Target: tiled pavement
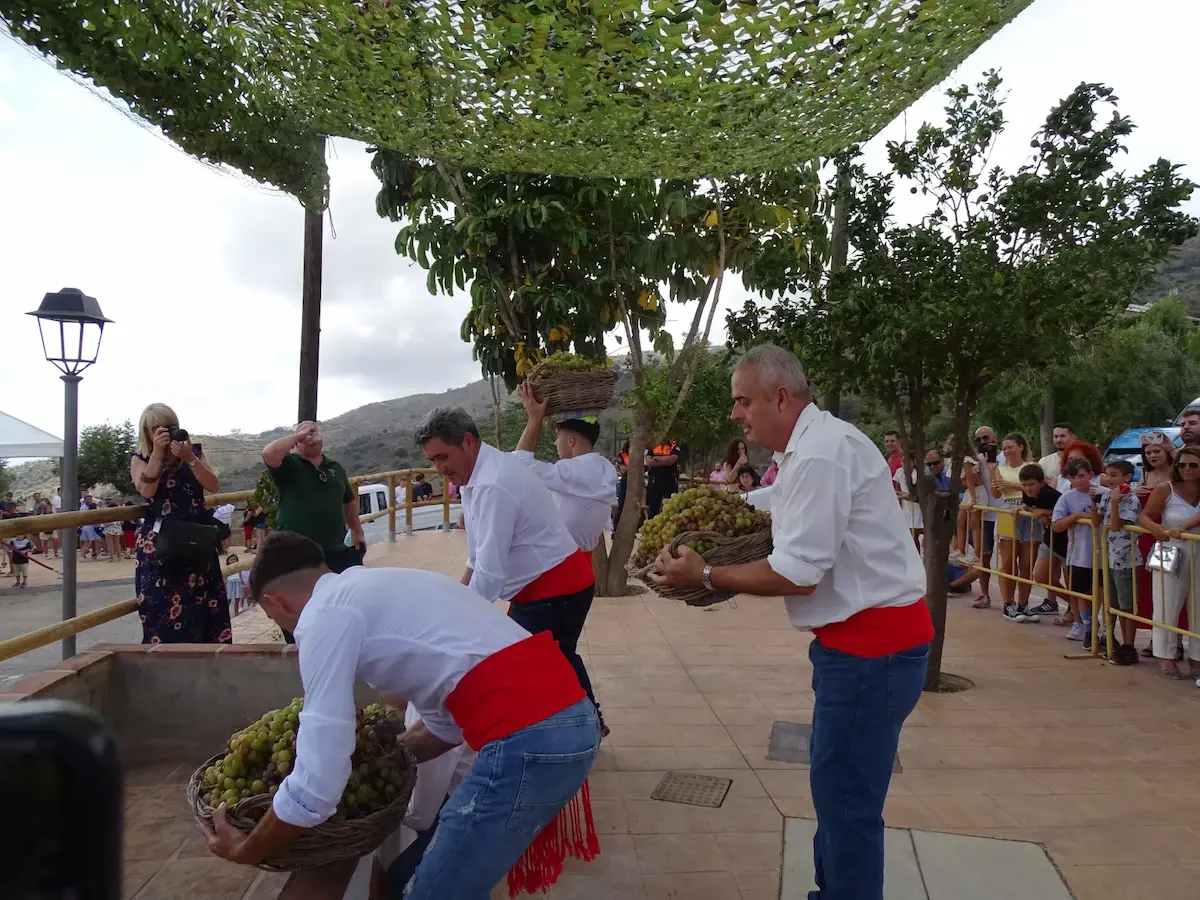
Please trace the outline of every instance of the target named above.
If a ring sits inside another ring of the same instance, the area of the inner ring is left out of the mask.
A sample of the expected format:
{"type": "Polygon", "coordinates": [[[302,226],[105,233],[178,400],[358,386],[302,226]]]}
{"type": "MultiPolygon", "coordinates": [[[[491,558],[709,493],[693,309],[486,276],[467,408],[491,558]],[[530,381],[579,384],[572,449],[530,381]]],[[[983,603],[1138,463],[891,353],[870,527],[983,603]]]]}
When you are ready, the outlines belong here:
{"type": "MultiPolygon", "coordinates": [[[[1066,660],[1062,629],[1004,623],[997,611],[973,611],[957,601],[949,616],[945,670],[972,678],[977,687],[961,694],[925,695],[903,731],[899,756],[904,772],[895,776],[884,816],[891,827],[1035,841],[1044,845],[1078,900],[1113,900],[1151,895],[1195,896],[1200,877],[1200,691],[1190,684],[1158,680],[1149,666],[1116,669],[1094,661],[1066,660]]],[[[743,597],[708,612],[645,595],[596,599],[581,647],[612,734],[602,747],[590,784],[604,851],[592,864],[572,864],[548,896],[553,900],[600,899],[776,900],[779,896],[784,817],[812,818],[807,768],[766,759],[771,725],[776,720],[808,722],[812,704],[806,635],[789,628],[779,600],[743,597]],[[719,810],[650,801],[650,793],[667,769],[698,771],[733,779],[732,789],[719,810]]],[[[458,578],[466,558],[462,533],[424,534],[373,547],[368,562],[436,569],[458,578]]],[[[266,629],[259,610],[250,610],[235,622],[239,640],[266,629]]],[[[137,898],[151,897],[159,873],[137,898]]],[[[246,894],[266,897],[266,881],[246,894]]],[[[221,895],[241,896],[250,881],[221,895]]],[[[169,866],[196,866],[200,863],[177,858],[169,866]]],[[[181,900],[213,894],[174,892],[181,900]]]]}

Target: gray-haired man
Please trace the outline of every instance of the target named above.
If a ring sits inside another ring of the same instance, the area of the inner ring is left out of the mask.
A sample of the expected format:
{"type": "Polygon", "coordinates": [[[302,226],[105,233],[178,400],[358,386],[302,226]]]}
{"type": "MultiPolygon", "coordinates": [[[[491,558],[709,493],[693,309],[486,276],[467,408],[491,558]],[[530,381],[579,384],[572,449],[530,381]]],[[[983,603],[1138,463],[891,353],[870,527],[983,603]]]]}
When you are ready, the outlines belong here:
{"type": "Polygon", "coordinates": [[[933,626],[923,598],[926,576],[894,494],[889,468],[877,447],[855,427],[817,408],[798,358],[771,344],[749,350],[732,374],[733,419],[741,424],[746,438],[774,451],[779,466],[772,502],[773,553],[766,559],[747,564],[713,567],[685,546],[674,556],[664,550],[656,562],[660,583],[783,597],[792,625],[815,634],[809,648],[815,698],[812,726],[810,780],[818,827],[814,843],[816,890],[808,900],[883,897],[884,830],[883,810],[902,724],[921,696],[933,626]]]}
{"type": "Polygon", "coordinates": [[[595,702],[590,679],[576,647],[594,596],[594,578],[590,554],[578,549],[549,490],[530,466],[482,441],[473,419],[461,408],[437,408],[428,413],[416,430],[415,439],[439,474],[459,487],[467,537],[468,559],[463,581],[488,601],[508,600],[510,616],[532,634],[549,630],[578,676],[591,702],[595,702]]]}

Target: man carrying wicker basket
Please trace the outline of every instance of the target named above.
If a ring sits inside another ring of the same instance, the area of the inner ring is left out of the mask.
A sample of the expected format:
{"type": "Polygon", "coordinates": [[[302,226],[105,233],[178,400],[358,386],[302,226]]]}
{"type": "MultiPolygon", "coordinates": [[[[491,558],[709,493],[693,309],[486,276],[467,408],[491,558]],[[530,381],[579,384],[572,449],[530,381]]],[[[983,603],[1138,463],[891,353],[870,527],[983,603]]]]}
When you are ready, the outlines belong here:
{"type": "Polygon", "coordinates": [[[439,473],[459,486],[467,536],[468,559],[463,581],[488,601],[509,600],[509,616],[531,633],[549,631],[573,667],[590,700],[595,703],[588,671],[576,648],[594,592],[595,582],[590,553],[582,551],[568,530],[554,498],[539,476],[522,461],[483,442],[472,418],[462,408],[438,408],[427,414],[416,430],[415,440],[439,473]]]}
{"type": "Polygon", "coordinates": [[[817,408],[798,358],[769,343],[745,353],[732,376],[733,419],[742,424],[746,439],[772,449],[779,467],[771,505],[773,550],[767,558],[747,564],[713,567],[684,545],[673,555],[665,551],[656,560],[656,584],[783,597],[791,624],[815,633],[809,649],[815,695],[810,751],[810,782],[818,826],[814,843],[816,890],[808,900],[881,900],[883,893],[884,806],[901,728],[922,693],[933,626],[923,598],[926,577],[895,497],[886,461],[872,442],[856,428],[817,408]]]}
{"type": "MultiPolygon", "coordinates": [[[[589,559],[610,525],[613,505],[616,501],[616,470],[613,464],[593,449],[601,428],[595,417],[583,411],[573,411],[560,416],[555,427],[555,442],[559,460],[553,464],[536,459],[534,454],[547,412],[548,401],[537,401],[532,385],[524,381],[517,390],[527,413],[527,423],[511,456],[532,469],[550,491],[565,527],[579,549],[589,559]]],[[[513,616],[529,631],[553,629],[556,622],[570,625],[569,635],[554,634],[561,646],[565,638],[573,647],[577,642],[594,598],[594,584],[577,597],[519,607],[513,616]]],[[[597,702],[603,736],[609,733],[597,702]]]]}
{"type": "MultiPolygon", "coordinates": [[[[465,743],[480,754],[440,812],[436,834],[405,891],[409,900],[485,900],[507,871],[511,892],[543,888],[554,881],[568,852],[599,852],[594,830],[578,800],[600,743],[599,722],[574,672],[548,634],[532,635],[471,591],[438,573],[395,568],[354,568],[337,576],[329,571],[321,546],[294,532],[277,532],[268,539],[250,570],[251,595],[276,623],[295,632],[304,692],[294,767],[275,794],[272,807],[248,836],[234,830],[219,807],[207,839],[212,852],[238,863],[256,864],[333,815],[349,777],[355,742],[354,682],[359,677],[382,694],[407,698],[422,718],[399,738],[420,764],[465,743]]],[[[341,898],[358,862],[353,860],[295,874],[282,895],[290,900],[341,898]]]]}

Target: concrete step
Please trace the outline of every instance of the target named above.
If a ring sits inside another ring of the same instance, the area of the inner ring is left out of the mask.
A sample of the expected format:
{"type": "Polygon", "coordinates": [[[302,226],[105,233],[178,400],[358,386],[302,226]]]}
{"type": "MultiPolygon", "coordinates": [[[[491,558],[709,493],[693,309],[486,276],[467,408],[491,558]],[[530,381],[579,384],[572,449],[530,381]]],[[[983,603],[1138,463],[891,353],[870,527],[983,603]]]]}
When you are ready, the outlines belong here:
{"type": "MultiPolygon", "coordinates": [[[[1058,872],[1040,844],[921,831],[887,828],[885,832],[885,900],[1008,900],[1071,900],[1071,895],[1058,872]]],[[[781,900],[808,900],[809,891],[815,890],[812,843],[816,830],[815,820],[791,818],[785,820],[781,900]]]]}

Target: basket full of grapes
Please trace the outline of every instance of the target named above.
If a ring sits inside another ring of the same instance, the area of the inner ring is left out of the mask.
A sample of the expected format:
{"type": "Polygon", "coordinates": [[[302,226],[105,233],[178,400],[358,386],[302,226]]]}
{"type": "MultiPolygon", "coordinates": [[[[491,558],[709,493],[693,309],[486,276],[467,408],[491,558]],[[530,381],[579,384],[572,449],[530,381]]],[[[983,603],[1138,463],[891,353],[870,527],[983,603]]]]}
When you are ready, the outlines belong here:
{"type": "Polygon", "coordinates": [[[665,548],[672,552],[685,544],[714,566],[741,564],[766,558],[772,550],[770,514],[753,509],[739,494],[704,485],[678,493],[665,501],[659,514],[644,523],[639,534],[639,544],[631,563],[632,573],[662,596],[696,606],[705,606],[731,598],[732,592],[712,592],[700,587],[668,587],[654,584],[648,577],[657,556],[665,548]]]}
{"type": "MultiPolygon", "coordinates": [[[[267,857],[259,867],[276,872],[312,868],[372,853],[398,827],[406,811],[416,781],[417,765],[409,751],[395,742],[404,729],[403,712],[379,703],[356,711],[356,742],[350,775],[337,810],[329,820],[305,832],[285,848],[267,857]]],[[[284,708],[269,711],[257,721],[231,736],[227,752],[216,754],[197,769],[187,785],[187,798],[196,818],[211,826],[213,811],[224,802],[230,824],[248,834],[271,805],[273,797],[293,765],[302,699],[297,699],[284,708]]]]}
{"type": "Polygon", "coordinates": [[[605,409],[611,402],[618,377],[607,359],[589,359],[565,352],[557,352],[545,358],[532,369],[527,377],[537,402],[547,402],[547,414],[552,415],[565,411],[605,409]]]}

